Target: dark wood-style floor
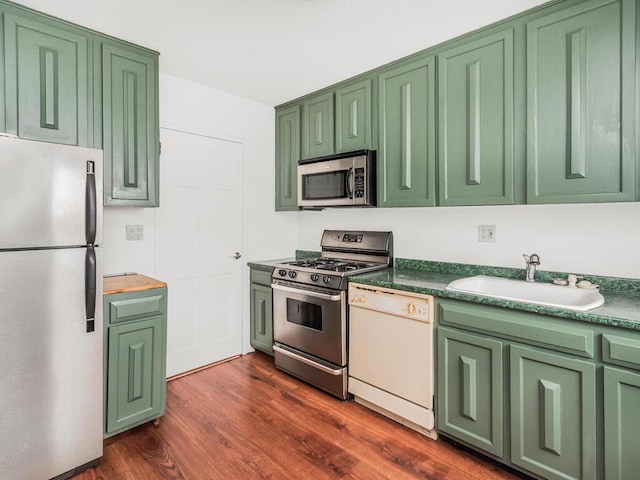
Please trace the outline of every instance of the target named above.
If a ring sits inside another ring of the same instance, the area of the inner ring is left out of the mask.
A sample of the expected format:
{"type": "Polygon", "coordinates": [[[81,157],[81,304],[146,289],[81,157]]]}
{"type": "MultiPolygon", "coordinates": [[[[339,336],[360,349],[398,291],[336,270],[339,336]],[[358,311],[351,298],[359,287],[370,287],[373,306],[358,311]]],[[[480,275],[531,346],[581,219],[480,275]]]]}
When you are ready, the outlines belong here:
{"type": "Polygon", "coordinates": [[[352,401],[342,402],[275,369],[272,357],[259,353],[253,353],[169,382],[167,394],[167,411],[158,428],[149,423],[108,440],[99,466],[74,477],[78,480],[226,479],[450,479],[511,479],[515,477],[495,466],[485,462],[447,442],[435,442],[352,401]]]}

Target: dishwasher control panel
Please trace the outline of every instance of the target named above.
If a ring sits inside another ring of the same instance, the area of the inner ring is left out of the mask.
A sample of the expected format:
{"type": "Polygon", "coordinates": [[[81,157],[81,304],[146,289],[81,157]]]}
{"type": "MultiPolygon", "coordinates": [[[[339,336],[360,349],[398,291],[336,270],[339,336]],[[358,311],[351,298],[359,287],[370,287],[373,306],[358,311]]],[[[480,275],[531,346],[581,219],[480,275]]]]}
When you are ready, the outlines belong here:
{"type": "Polygon", "coordinates": [[[350,307],[357,307],[398,316],[410,318],[426,322],[433,322],[433,308],[434,302],[432,296],[384,288],[351,283],[349,286],[349,293],[348,298],[350,307]]]}

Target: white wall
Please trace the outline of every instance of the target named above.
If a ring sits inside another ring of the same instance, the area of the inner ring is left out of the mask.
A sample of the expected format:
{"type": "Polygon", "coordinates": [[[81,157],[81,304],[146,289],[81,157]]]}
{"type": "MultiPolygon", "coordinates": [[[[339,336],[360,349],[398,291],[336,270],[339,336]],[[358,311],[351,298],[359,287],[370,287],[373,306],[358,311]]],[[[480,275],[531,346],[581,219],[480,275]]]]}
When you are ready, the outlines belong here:
{"type": "MultiPolygon", "coordinates": [[[[296,213],[278,213],[274,212],[275,184],[274,157],[275,153],[274,111],[272,107],[248,100],[167,75],[160,74],[160,126],[242,142],[244,146],[244,200],[243,297],[244,352],[249,350],[248,330],[248,271],[245,261],[292,256],[296,248],[297,236],[296,213]],[[272,231],[282,232],[279,236],[270,235],[272,231]]],[[[105,273],[132,271],[155,276],[155,242],[156,208],[130,208],[106,207],[104,213],[105,273]],[[127,224],[142,224],[144,228],[144,241],[125,241],[125,228],[127,224]]],[[[160,156],[160,176],[164,175],[160,156]]],[[[162,209],[162,192],[160,192],[160,204],[162,209]]]]}
{"type": "Polygon", "coordinates": [[[594,274],[619,277],[640,278],[640,249],[637,242],[640,237],[640,203],[624,203],[620,204],[540,205],[477,207],[402,208],[388,209],[328,209],[320,212],[306,211],[299,213],[298,230],[298,249],[317,250],[323,228],[336,229],[390,230],[394,232],[395,257],[520,268],[524,268],[523,253],[538,253],[541,259],[540,270],[594,274]],[[479,243],[477,228],[481,224],[497,225],[497,241],[493,243],[479,243]]]}
{"type": "MultiPolygon", "coordinates": [[[[275,153],[274,112],[272,107],[248,100],[167,75],[160,74],[160,127],[171,127],[221,138],[237,140],[244,144],[245,243],[243,256],[246,261],[291,256],[296,248],[296,213],[278,213],[274,212],[275,184],[274,157],[275,153]],[[278,236],[269,235],[270,231],[281,232],[278,236]]],[[[155,235],[154,208],[130,208],[106,207],[104,214],[105,273],[135,271],[154,275],[155,235]],[[125,228],[126,224],[142,224],[144,228],[144,241],[125,241],[125,228]]],[[[160,175],[162,175],[162,156],[160,162],[160,175]]],[[[162,206],[162,191],[159,199],[162,206]]]]}

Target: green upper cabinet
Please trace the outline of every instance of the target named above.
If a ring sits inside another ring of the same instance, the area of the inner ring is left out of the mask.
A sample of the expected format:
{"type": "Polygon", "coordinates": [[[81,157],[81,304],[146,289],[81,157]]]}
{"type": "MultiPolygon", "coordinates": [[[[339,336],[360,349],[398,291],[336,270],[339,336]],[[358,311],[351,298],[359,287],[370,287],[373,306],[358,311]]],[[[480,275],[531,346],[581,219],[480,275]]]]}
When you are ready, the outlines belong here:
{"type": "Polygon", "coordinates": [[[335,94],[336,115],[335,122],[335,152],[340,153],[372,148],[372,79],[367,79],[338,89],[335,94]]]}
{"type": "Polygon", "coordinates": [[[122,42],[11,3],[0,0],[0,106],[0,130],[23,138],[41,141],[104,149],[104,205],[141,206],[158,206],[159,130],[158,105],[158,53],[122,42]]]}
{"type": "Polygon", "coordinates": [[[303,111],[302,122],[302,158],[311,158],[334,154],[334,92],[327,93],[310,97],[303,101],[302,106],[303,111]]]}
{"type": "Polygon", "coordinates": [[[102,96],[102,144],[105,160],[104,189],[104,205],[135,206],[158,206],[159,173],[158,74],[158,54],[119,43],[105,41],[99,45],[101,64],[102,96]]]}
{"type": "Polygon", "coordinates": [[[635,200],[636,173],[634,116],[636,107],[635,94],[635,0],[592,0],[559,10],[527,23],[527,203],[559,203],[629,201],[635,200]]]}
{"type": "Polygon", "coordinates": [[[490,205],[514,203],[514,146],[513,29],[508,30],[471,40],[467,39],[459,46],[449,49],[438,55],[438,75],[439,201],[439,205],[490,205]]]}
{"type": "Polygon", "coordinates": [[[82,146],[92,146],[92,131],[91,72],[92,38],[90,34],[80,29],[34,14],[20,11],[20,15],[8,9],[3,14],[4,40],[4,58],[5,128],[6,132],[28,139],[82,146]]]}
{"type": "Polygon", "coordinates": [[[288,210],[297,210],[297,165],[300,158],[300,106],[298,104],[276,110],[276,162],[275,166],[276,188],[276,204],[275,209],[279,211],[288,210]]]}
{"type": "Polygon", "coordinates": [[[379,90],[378,192],[378,205],[386,207],[415,206],[431,206],[435,205],[435,62],[433,57],[428,57],[383,72],[378,76],[379,90]]]}

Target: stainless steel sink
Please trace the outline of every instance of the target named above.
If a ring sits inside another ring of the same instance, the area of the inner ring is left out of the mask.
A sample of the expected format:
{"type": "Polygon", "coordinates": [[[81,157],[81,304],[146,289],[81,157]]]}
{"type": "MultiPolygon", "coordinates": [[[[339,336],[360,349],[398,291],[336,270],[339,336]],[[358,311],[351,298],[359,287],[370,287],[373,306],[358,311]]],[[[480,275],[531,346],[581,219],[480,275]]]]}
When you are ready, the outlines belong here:
{"type": "Polygon", "coordinates": [[[468,293],[521,302],[581,311],[587,311],[602,306],[605,300],[597,289],[585,289],[574,287],[560,286],[548,283],[530,282],[504,278],[480,275],[456,280],[447,285],[446,290],[468,293]]]}

